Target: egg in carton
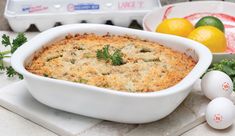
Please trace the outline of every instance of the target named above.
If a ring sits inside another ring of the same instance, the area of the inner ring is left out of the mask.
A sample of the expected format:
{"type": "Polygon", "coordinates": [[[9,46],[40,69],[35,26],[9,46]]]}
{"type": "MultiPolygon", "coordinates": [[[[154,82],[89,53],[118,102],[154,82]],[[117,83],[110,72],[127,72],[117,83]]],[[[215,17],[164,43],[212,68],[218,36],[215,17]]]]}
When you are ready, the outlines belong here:
{"type": "Polygon", "coordinates": [[[71,24],[84,22],[91,23],[104,23],[108,20],[111,20],[114,25],[128,27],[132,20],[136,20],[140,24],[142,24],[142,19],[146,13],[156,7],[160,7],[161,5],[160,0],[98,0],[32,0],[7,0],[4,14],[8,21],[13,31],[18,32],[24,32],[33,24],[37,27],[39,31],[43,31],[53,27],[58,23],[63,24],[71,24]]]}

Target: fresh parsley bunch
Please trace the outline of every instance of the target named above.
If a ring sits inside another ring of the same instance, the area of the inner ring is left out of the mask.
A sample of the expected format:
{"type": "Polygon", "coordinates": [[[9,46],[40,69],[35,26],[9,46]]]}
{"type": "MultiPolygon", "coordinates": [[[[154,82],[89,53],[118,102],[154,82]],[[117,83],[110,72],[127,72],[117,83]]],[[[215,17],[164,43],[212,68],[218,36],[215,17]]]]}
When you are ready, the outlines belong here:
{"type": "Polygon", "coordinates": [[[16,75],[21,79],[23,79],[23,76],[15,71],[11,66],[7,67],[8,66],[4,66],[3,59],[5,58],[9,58],[10,56],[9,57],[10,52],[11,54],[15,52],[17,49],[18,48],[26,42],[27,42],[27,38],[25,37],[24,33],[19,33],[15,39],[14,38],[12,42],[11,43],[10,37],[5,34],[2,35],[2,45],[4,45],[6,47],[10,47],[10,50],[0,52],[0,69],[1,71],[6,70],[6,73],[8,77],[12,77],[16,75]]]}

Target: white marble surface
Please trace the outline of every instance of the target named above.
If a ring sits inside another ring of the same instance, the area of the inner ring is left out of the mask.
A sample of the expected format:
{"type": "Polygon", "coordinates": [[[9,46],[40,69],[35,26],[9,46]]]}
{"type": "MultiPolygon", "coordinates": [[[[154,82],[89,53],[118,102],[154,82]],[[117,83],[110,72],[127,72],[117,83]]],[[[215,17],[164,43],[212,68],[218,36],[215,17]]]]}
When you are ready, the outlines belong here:
{"type": "Polygon", "coordinates": [[[19,81],[1,89],[0,90],[0,105],[1,105],[14,112],[26,118],[35,122],[48,129],[61,135],[75,136],[79,134],[81,132],[92,127],[101,122],[101,120],[86,117],[68,113],[57,110],[44,105],[35,100],[30,94],[27,90],[25,86],[24,81],[19,81]]]}
{"type": "Polygon", "coordinates": [[[0,135],[3,136],[57,136],[57,135],[51,132],[44,128],[37,125],[38,124],[33,123],[30,121],[23,118],[18,115],[11,112],[1,107],[0,108],[0,135]]]}
{"type": "Polygon", "coordinates": [[[230,127],[224,130],[216,130],[210,127],[207,123],[204,123],[187,132],[180,136],[235,136],[235,128],[233,124],[231,127],[230,127]]]}

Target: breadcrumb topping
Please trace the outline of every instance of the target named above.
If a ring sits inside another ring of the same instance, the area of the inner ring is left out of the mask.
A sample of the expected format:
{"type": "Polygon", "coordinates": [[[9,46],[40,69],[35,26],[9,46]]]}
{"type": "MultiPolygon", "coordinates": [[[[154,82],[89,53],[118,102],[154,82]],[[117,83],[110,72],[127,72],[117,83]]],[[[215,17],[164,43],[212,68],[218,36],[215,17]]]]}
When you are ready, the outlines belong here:
{"type": "Polygon", "coordinates": [[[34,56],[34,59],[26,67],[27,70],[35,74],[51,78],[75,82],[106,88],[122,91],[135,92],[148,92],[159,91],[173,86],[183,79],[193,68],[197,63],[190,57],[183,53],[178,52],[154,42],[139,39],[135,37],[125,36],[105,35],[101,36],[93,34],[77,34],[75,35],[68,35],[63,39],[53,43],[44,48],[41,52],[34,56]],[[110,53],[114,53],[118,49],[122,55],[123,65],[112,65],[111,61],[108,61],[97,59],[96,54],[98,50],[102,50],[108,44],[110,53]]]}

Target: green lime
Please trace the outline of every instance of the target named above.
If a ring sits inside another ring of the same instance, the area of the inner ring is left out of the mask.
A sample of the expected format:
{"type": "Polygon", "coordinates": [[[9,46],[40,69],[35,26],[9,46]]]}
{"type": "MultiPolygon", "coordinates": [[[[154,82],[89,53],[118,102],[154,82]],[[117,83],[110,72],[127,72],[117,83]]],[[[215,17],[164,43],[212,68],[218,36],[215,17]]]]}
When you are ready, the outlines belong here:
{"type": "Polygon", "coordinates": [[[197,27],[195,28],[202,26],[213,26],[217,28],[223,32],[224,32],[224,26],[222,22],[222,21],[215,17],[211,16],[206,16],[202,18],[196,23],[195,27],[197,27]]]}

